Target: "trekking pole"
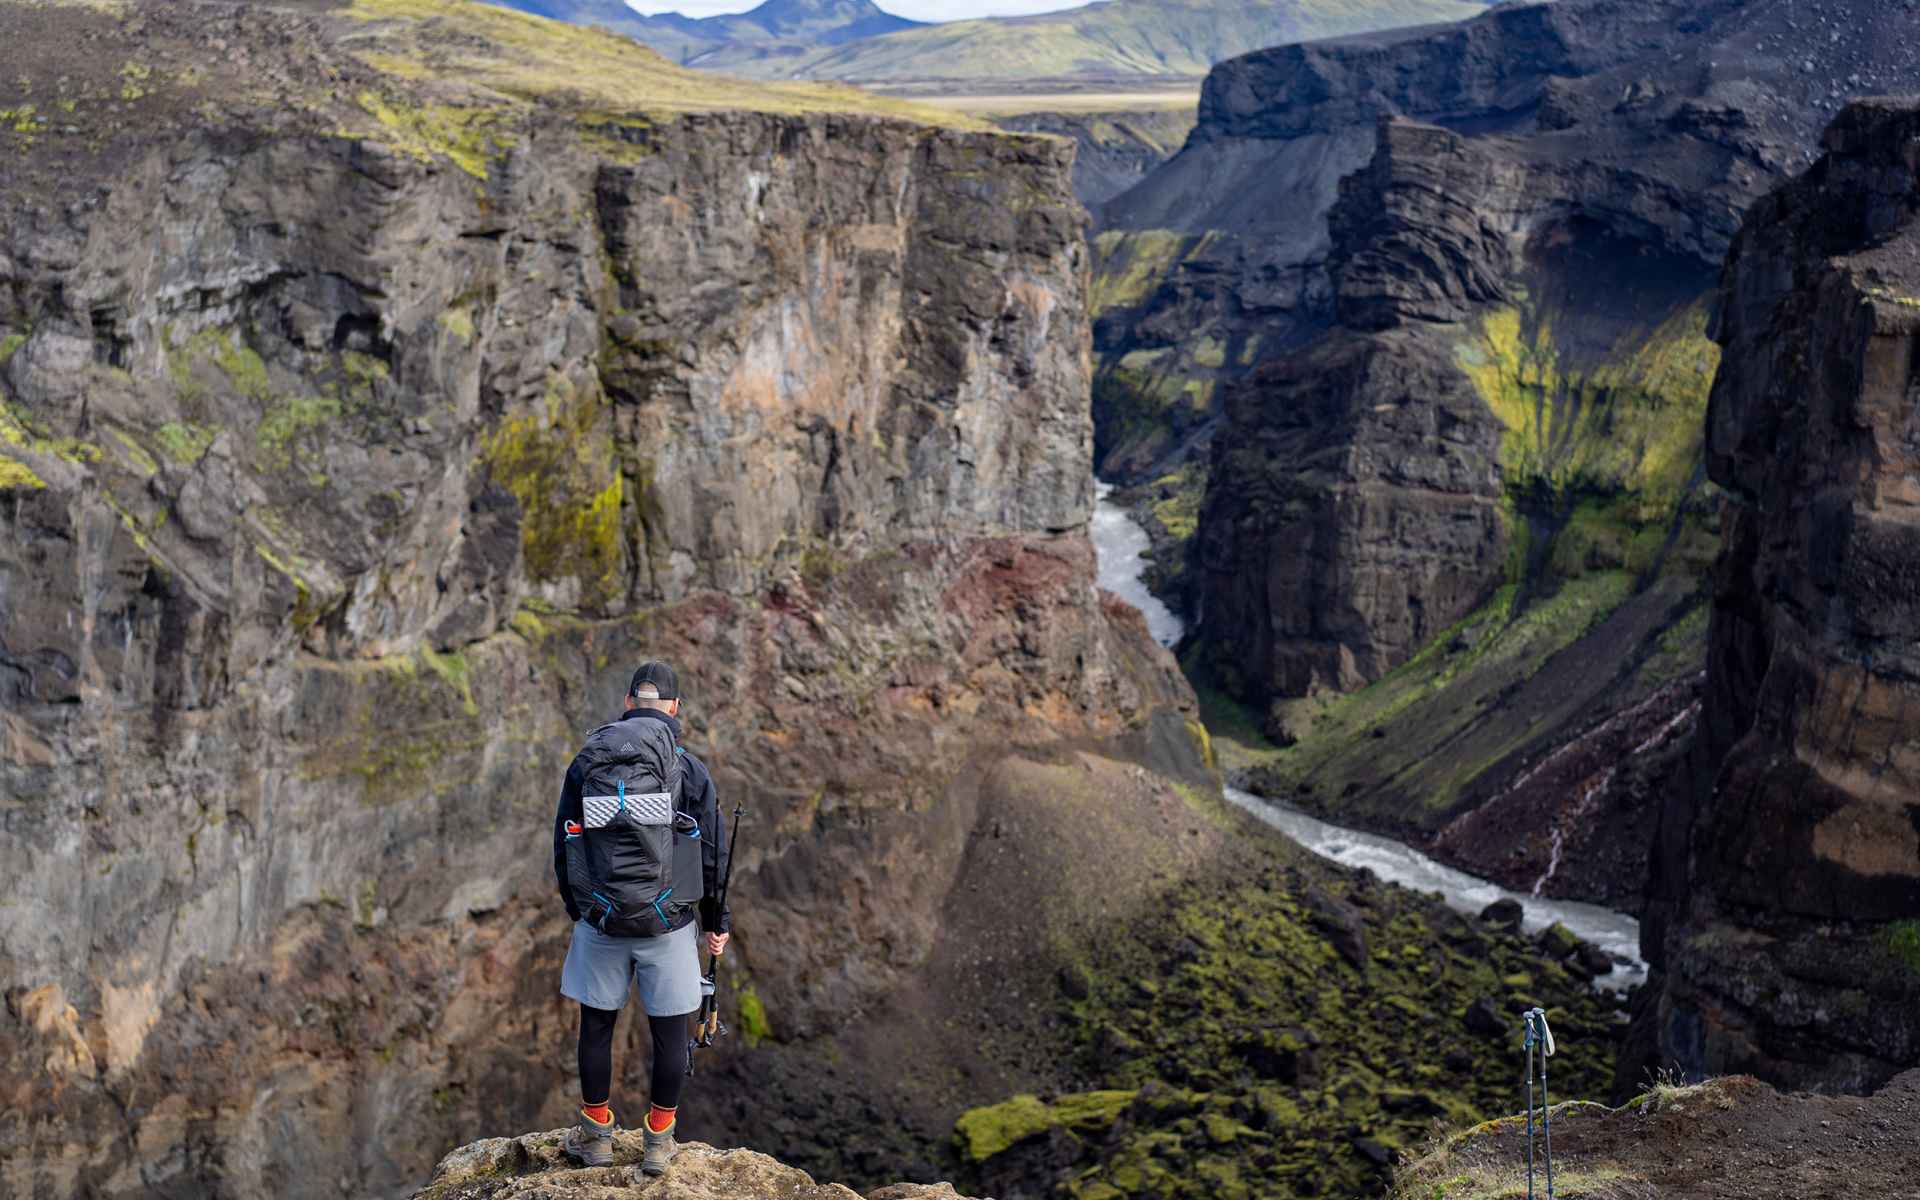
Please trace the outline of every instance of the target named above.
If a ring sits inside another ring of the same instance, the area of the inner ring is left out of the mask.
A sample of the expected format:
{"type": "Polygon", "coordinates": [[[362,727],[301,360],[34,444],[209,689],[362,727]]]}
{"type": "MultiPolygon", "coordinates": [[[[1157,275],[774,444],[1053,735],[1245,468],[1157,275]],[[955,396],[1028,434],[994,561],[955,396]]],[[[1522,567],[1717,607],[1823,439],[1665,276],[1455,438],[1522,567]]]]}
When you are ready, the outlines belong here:
{"type": "Polygon", "coordinates": [[[1548,1196],[1550,1200],[1554,1198],[1554,1186],[1551,1135],[1551,1112],[1547,1078],[1548,1061],[1555,1052],[1554,1042],[1544,1009],[1536,1008],[1535,1013],[1543,1044],[1540,1066],[1543,1134],[1548,1196]]]}
{"type": "MultiPolygon", "coordinates": [[[[717,998],[717,973],[718,955],[710,955],[708,967],[702,979],[702,1003],[689,1041],[688,1054],[688,1074],[693,1074],[694,1048],[709,1048],[727,1031],[719,1016],[717,998]]],[[[732,816],[733,826],[729,836],[726,866],[717,898],[719,911],[725,912],[734,854],[744,807],[737,804],[732,816]]]]}
{"type": "Polygon", "coordinates": [[[1533,1062],[1534,1046],[1531,1013],[1522,1016],[1525,1030],[1523,1042],[1523,1066],[1526,1101],[1526,1149],[1528,1192],[1528,1200],[1534,1200],[1534,1114],[1533,1089],[1534,1075],[1533,1062]]]}
{"type": "Polygon", "coordinates": [[[1535,1007],[1524,1014],[1525,1032],[1524,1042],[1527,1102],[1527,1163],[1529,1200],[1533,1200],[1535,1163],[1533,1121],[1533,1087],[1535,1071],[1535,1055],[1537,1049],[1541,1102],[1541,1124],[1544,1137],[1544,1157],[1548,1200],[1554,1200],[1554,1189],[1552,1163],[1550,1101],[1547,1088],[1547,1061],[1555,1052],[1554,1042],[1544,1009],[1535,1007]]]}

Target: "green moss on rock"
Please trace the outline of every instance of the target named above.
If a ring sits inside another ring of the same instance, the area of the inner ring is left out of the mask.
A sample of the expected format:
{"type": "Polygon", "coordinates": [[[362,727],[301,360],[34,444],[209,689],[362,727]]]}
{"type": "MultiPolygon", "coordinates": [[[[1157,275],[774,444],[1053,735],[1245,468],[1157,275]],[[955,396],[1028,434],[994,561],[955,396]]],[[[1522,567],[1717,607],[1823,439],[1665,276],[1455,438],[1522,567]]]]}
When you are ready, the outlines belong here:
{"type": "Polygon", "coordinates": [[[1030,1138],[1060,1127],[1079,1135],[1093,1135],[1105,1131],[1136,1101],[1138,1091],[1114,1089],[1063,1095],[1048,1103],[1030,1094],[1020,1094],[998,1104],[971,1109],[956,1121],[956,1141],[966,1159],[979,1164],[1030,1138]]]}
{"type": "Polygon", "coordinates": [[[151,476],[158,473],[160,467],[158,462],[150,452],[135,438],[123,430],[115,429],[112,431],[114,442],[119,446],[119,453],[126,463],[143,476],[151,476]]]}
{"type": "Polygon", "coordinates": [[[154,439],[162,454],[171,461],[182,463],[196,462],[210,447],[216,436],[216,430],[183,422],[168,422],[154,432],[154,439]]]}
{"type": "Polygon", "coordinates": [[[968,1112],[956,1127],[956,1144],[985,1178],[1052,1172],[1057,1194],[1081,1198],[1192,1198],[1378,1194],[1388,1177],[1380,1158],[1421,1143],[1434,1121],[1474,1122],[1511,1108],[1519,1023],[1509,979],[1516,976],[1563,1017],[1555,1089],[1568,1097],[1602,1094],[1611,1083],[1614,1036],[1623,1023],[1611,1000],[1546,967],[1538,947],[1399,889],[1275,865],[1245,868],[1244,883],[1191,886],[1157,917],[1145,938],[1101,944],[1092,955],[1086,996],[1061,1002],[1090,1077],[1104,1086],[1097,1101],[1020,1096],[968,1112]],[[1330,943],[1325,924],[1337,912],[1352,912],[1371,952],[1358,964],[1330,943]],[[1513,1013],[1513,1038],[1471,1032],[1461,1014],[1482,999],[1513,1013]],[[1056,1128],[1075,1137],[1047,1142],[1046,1162],[1021,1158],[1023,1143],[1056,1128]],[[1079,1126],[1062,1116],[1072,1101],[1098,1115],[1079,1126]],[[1052,1164],[1061,1153],[1077,1155],[1063,1171],[1052,1164]]]}
{"type": "Polygon", "coordinates": [[[1911,971],[1920,974],[1920,921],[1904,920],[1892,924],[1887,931],[1887,945],[1890,952],[1911,971]]]}
{"type": "Polygon", "coordinates": [[[30,467],[10,457],[0,454],[0,491],[13,490],[35,490],[44,488],[46,484],[30,467]]]}
{"type": "Polygon", "coordinates": [[[1169,538],[1184,546],[1196,533],[1199,514],[1204,499],[1208,472],[1201,463],[1187,463],[1176,471],[1155,480],[1149,487],[1159,495],[1152,508],[1152,515],[1169,538]]]}
{"type": "Polygon", "coordinates": [[[441,155],[463,171],[481,181],[488,179],[492,162],[503,155],[513,140],[506,126],[506,113],[484,108],[463,108],[437,104],[416,104],[397,95],[386,95],[369,89],[357,97],[360,106],[385,130],[390,145],[424,162],[441,155]]]}
{"type": "Polygon", "coordinates": [[[1165,279],[1169,268],[1191,248],[1195,238],[1170,230],[1143,230],[1139,231],[1109,231],[1098,236],[1095,245],[1099,265],[1095,275],[1091,300],[1095,314],[1111,309],[1135,305],[1146,299],[1165,279]]]}
{"type": "Polygon", "coordinates": [[[1021,1094],[998,1104],[972,1109],[961,1115],[956,1122],[956,1135],[966,1157],[974,1162],[982,1162],[1031,1137],[1044,1133],[1056,1124],[1048,1107],[1032,1094],[1021,1094]]]}
{"type": "Polygon", "coordinates": [[[511,417],[495,428],[485,440],[483,455],[496,480],[513,493],[521,507],[521,538],[528,574],[537,583],[576,578],[590,607],[606,603],[620,592],[625,561],[622,515],[626,492],[605,424],[604,406],[596,397],[577,397],[557,379],[542,409],[511,417]]]}
{"type": "Polygon", "coordinates": [[[772,1037],[773,1032],[763,1003],[752,986],[741,989],[738,1000],[738,1013],[742,1037],[748,1048],[772,1037]]]}
{"type": "Polygon", "coordinates": [[[35,455],[75,465],[91,465],[101,461],[105,454],[99,445],[69,436],[50,436],[43,427],[38,427],[29,415],[0,401],[0,489],[37,490],[47,485],[30,461],[35,455]]]}
{"type": "Polygon", "coordinates": [[[431,671],[461,695],[463,711],[472,716],[479,715],[479,708],[473,696],[471,683],[472,667],[465,655],[457,652],[439,653],[430,646],[422,645],[420,652],[421,659],[431,671]]]}
{"type": "Polygon", "coordinates": [[[471,307],[462,305],[442,311],[436,318],[436,324],[462,345],[471,345],[476,335],[471,307]]]}
{"type": "Polygon", "coordinates": [[[276,405],[265,414],[256,430],[255,440],[265,462],[274,468],[292,465],[297,444],[303,436],[328,424],[342,415],[342,407],[337,399],[325,396],[307,396],[288,399],[276,405]]]}

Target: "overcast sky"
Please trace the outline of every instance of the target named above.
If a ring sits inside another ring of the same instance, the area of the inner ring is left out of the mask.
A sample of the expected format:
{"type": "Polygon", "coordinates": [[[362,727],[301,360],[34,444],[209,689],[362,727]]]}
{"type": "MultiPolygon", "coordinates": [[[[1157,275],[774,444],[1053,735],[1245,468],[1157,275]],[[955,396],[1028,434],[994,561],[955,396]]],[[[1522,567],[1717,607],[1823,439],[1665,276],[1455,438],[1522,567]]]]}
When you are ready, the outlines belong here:
{"type": "MultiPolygon", "coordinates": [[[[877,0],[881,8],[897,15],[925,21],[953,20],[985,16],[998,16],[1045,12],[1080,7],[1090,0],[877,0]]],[[[644,14],[677,11],[690,16],[701,17],[724,13],[744,12],[758,6],[761,0],[627,0],[631,7],[644,14]]]]}

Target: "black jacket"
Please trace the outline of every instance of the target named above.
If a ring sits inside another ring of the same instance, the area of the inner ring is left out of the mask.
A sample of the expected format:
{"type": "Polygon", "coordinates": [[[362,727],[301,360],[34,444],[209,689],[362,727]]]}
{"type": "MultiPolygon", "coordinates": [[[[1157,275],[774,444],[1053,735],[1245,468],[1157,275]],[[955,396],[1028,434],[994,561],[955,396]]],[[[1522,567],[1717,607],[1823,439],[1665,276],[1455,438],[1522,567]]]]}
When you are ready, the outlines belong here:
{"type": "MultiPolygon", "coordinates": [[[[683,772],[683,808],[699,822],[702,834],[703,897],[699,903],[699,924],[706,932],[730,932],[731,914],[719,901],[719,890],[727,865],[727,836],[710,772],[698,758],[682,749],[683,772]]],[[[570,919],[577,922],[581,917],[568,886],[565,845],[567,822],[583,823],[582,788],[583,768],[577,757],[566,772],[554,825],[554,862],[557,887],[570,919]]],[[[621,720],[655,720],[666,724],[677,746],[681,740],[681,727],[675,718],[658,710],[639,708],[627,711],[621,720]]],[[[690,911],[674,927],[681,927],[693,918],[690,911]]]]}

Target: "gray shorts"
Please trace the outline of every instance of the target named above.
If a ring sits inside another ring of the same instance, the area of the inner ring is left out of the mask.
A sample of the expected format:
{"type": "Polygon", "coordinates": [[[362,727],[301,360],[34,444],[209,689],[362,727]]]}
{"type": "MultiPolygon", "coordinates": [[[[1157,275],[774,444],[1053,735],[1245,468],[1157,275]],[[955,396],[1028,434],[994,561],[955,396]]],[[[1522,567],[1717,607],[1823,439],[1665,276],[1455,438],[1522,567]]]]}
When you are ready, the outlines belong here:
{"type": "Polygon", "coordinates": [[[647,938],[608,937],[583,921],[575,924],[562,976],[561,995],[596,1009],[618,1011],[625,1007],[630,986],[637,987],[644,1011],[650,1016],[676,1016],[697,1011],[702,1000],[696,925],[691,923],[664,936],[647,938]]]}

